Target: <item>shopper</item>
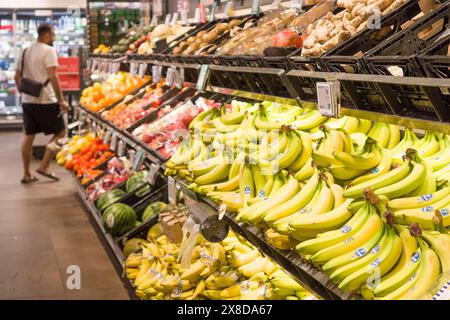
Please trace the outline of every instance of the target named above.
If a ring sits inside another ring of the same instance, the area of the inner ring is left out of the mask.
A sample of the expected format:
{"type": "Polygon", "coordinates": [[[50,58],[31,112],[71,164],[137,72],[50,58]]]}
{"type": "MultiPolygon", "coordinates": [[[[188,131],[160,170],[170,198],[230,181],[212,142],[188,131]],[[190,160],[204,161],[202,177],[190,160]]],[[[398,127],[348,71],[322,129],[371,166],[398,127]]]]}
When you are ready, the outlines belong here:
{"type": "MultiPolygon", "coordinates": [[[[47,135],[52,133],[53,135],[49,143],[53,142],[65,136],[65,125],[63,117],[63,112],[67,111],[69,107],[63,96],[58,78],[56,74],[56,69],[58,65],[56,50],[52,47],[55,36],[54,29],[50,24],[45,23],[38,26],[38,39],[29,47],[25,49],[19,57],[17,64],[15,77],[16,85],[22,93],[22,98],[24,133],[25,133],[22,144],[22,156],[24,173],[21,183],[31,183],[39,180],[30,172],[30,165],[32,150],[32,145],[36,134],[42,132],[47,135]]],[[[54,153],[47,147],[42,161],[36,172],[58,182],[59,178],[50,169],[50,163],[54,153]]]]}

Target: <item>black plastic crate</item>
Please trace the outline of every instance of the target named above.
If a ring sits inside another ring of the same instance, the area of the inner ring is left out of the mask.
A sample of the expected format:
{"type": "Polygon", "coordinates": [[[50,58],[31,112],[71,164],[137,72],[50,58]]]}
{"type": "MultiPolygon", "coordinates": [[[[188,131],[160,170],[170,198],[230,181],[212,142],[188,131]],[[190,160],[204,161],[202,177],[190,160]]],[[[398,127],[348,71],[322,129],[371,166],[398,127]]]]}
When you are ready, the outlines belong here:
{"type": "Polygon", "coordinates": [[[370,74],[385,75],[399,76],[416,77],[424,77],[425,73],[415,56],[383,56],[379,57],[369,57],[365,59],[370,74]]]}
{"type": "Polygon", "coordinates": [[[240,66],[244,67],[253,68],[260,68],[264,67],[264,63],[261,56],[240,56],[239,58],[239,62],[240,66]]]}
{"type": "Polygon", "coordinates": [[[307,57],[297,56],[292,56],[287,59],[287,60],[290,65],[290,66],[289,70],[293,70],[312,71],[325,71],[320,64],[318,58],[307,57]]]}
{"type": "Polygon", "coordinates": [[[420,52],[417,56],[418,63],[420,64],[425,73],[427,77],[448,79],[450,76],[450,56],[448,56],[448,52],[450,44],[450,34],[448,34],[444,37],[443,37],[437,41],[431,46],[420,52]]]}
{"type": "Polygon", "coordinates": [[[317,58],[317,62],[320,69],[329,72],[355,73],[369,74],[370,70],[366,64],[365,59],[363,59],[351,56],[325,56],[317,58]]]}
{"type": "Polygon", "coordinates": [[[377,46],[367,52],[367,57],[382,56],[410,56],[418,53],[433,45],[450,27],[450,1],[446,1],[443,5],[424,16],[404,30],[390,37],[377,46]],[[425,39],[420,38],[426,29],[440,22],[441,20],[442,22],[441,30],[425,39]]]}

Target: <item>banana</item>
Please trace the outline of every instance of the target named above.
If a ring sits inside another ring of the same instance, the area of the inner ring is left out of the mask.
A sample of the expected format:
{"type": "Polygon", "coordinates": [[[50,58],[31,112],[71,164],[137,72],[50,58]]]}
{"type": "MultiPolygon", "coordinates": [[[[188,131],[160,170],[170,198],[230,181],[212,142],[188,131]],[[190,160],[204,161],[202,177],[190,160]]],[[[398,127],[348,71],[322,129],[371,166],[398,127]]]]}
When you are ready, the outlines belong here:
{"type": "Polygon", "coordinates": [[[418,248],[417,240],[411,234],[408,228],[399,225],[395,225],[395,228],[399,235],[402,242],[402,253],[398,262],[392,270],[387,274],[383,277],[382,281],[386,281],[404,268],[411,260],[418,248]]]}
{"type": "Polygon", "coordinates": [[[314,173],[314,169],[312,166],[312,159],[309,159],[305,165],[295,174],[295,178],[299,181],[301,182],[311,178],[314,173]]]}
{"type": "Polygon", "coordinates": [[[265,108],[261,106],[256,116],[255,121],[255,125],[256,129],[261,130],[280,130],[282,126],[286,124],[282,122],[276,121],[273,119],[268,120],[266,113],[264,109],[265,108]]]}
{"type": "Polygon", "coordinates": [[[223,298],[221,295],[221,290],[203,290],[201,294],[203,296],[209,300],[223,300],[223,298]]]}
{"type": "Polygon", "coordinates": [[[353,133],[358,132],[359,127],[359,123],[360,121],[356,118],[352,117],[348,117],[348,118],[343,128],[346,132],[350,134],[353,133]]]}
{"type": "Polygon", "coordinates": [[[358,132],[360,132],[366,134],[369,132],[372,126],[372,121],[370,120],[363,119],[359,119],[359,125],[357,131],[358,132]]]}
{"type": "Polygon", "coordinates": [[[361,170],[350,168],[345,165],[332,165],[328,168],[334,177],[340,180],[346,181],[354,179],[357,177],[359,177],[364,174],[368,170],[361,170]]]}
{"type": "Polygon", "coordinates": [[[299,191],[300,187],[299,182],[292,176],[290,175],[288,183],[272,196],[272,193],[269,199],[256,204],[250,207],[242,209],[239,214],[236,218],[238,221],[242,219],[243,220],[248,221],[252,223],[257,223],[263,219],[265,213],[272,209],[276,206],[286,201],[291,198],[299,191]]]}
{"type": "Polygon", "coordinates": [[[419,269],[417,273],[417,279],[413,286],[406,294],[402,295],[399,299],[406,300],[415,300],[419,299],[433,286],[435,281],[438,279],[441,269],[439,258],[435,251],[428,247],[422,240],[418,240],[422,250],[422,260],[419,269]]]}
{"type": "Polygon", "coordinates": [[[423,230],[421,236],[425,241],[430,244],[433,250],[438,254],[441,264],[442,269],[442,273],[446,273],[446,272],[450,271],[450,234],[443,233],[436,231],[427,231],[423,230]]]}
{"type": "Polygon", "coordinates": [[[266,182],[261,190],[259,191],[258,196],[260,199],[264,199],[268,196],[269,196],[272,190],[275,180],[273,176],[269,176],[266,181],[266,182]]]}
{"type": "Polygon", "coordinates": [[[220,111],[215,108],[211,108],[201,113],[193,119],[189,126],[190,131],[195,131],[200,129],[202,123],[207,122],[209,118],[210,119],[219,116],[220,112],[220,111]]]}
{"type": "Polygon", "coordinates": [[[333,195],[334,199],[334,209],[338,208],[341,204],[343,204],[346,199],[343,197],[344,190],[340,185],[333,183],[332,185],[331,183],[330,189],[333,195]]]}
{"type": "Polygon", "coordinates": [[[440,145],[435,133],[427,132],[425,136],[422,140],[424,140],[424,143],[420,145],[420,141],[415,145],[411,148],[413,148],[417,147],[418,152],[421,157],[429,157],[437,153],[440,149],[440,145]],[[416,146],[419,145],[421,146],[416,146]]]}
{"type": "Polygon", "coordinates": [[[277,269],[278,271],[278,266],[274,263],[269,260],[268,260],[265,266],[264,272],[267,276],[271,276],[277,269]]]}
{"type": "Polygon", "coordinates": [[[225,158],[223,158],[223,162],[218,164],[212,170],[205,174],[198,177],[194,180],[194,183],[198,185],[204,185],[213,183],[218,182],[228,177],[230,168],[231,166],[225,158]]]}
{"type": "Polygon", "coordinates": [[[395,217],[398,223],[408,225],[415,222],[419,224],[422,228],[427,229],[432,229],[434,225],[433,218],[435,215],[435,211],[439,210],[443,218],[443,223],[445,227],[450,225],[450,200],[447,196],[441,200],[434,203],[434,204],[419,208],[411,209],[406,209],[393,212],[395,217]]]}
{"type": "Polygon", "coordinates": [[[352,169],[361,170],[368,170],[376,166],[380,163],[381,159],[381,154],[379,148],[375,147],[369,147],[365,153],[360,154],[351,154],[340,151],[335,151],[333,154],[334,158],[341,162],[344,165],[352,169]]]}
{"type": "Polygon", "coordinates": [[[202,193],[208,193],[214,191],[225,192],[229,191],[233,191],[239,188],[239,176],[236,176],[231,179],[225,182],[220,183],[211,185],[200,186],[200,190],[204,190],[207,191],[202,193]],[[211,190],[205,190],[206,187],[211,190]]]}
{"type": "Polygon", "coordinates": [[[415,284],[417,280],[418,271],[413,276],[404,283],[398,288],[385,296],[379,297],[374,297],[373,293],[372,291],[368,291],[364,286],[361,288],[364,296],[368,295],[370,299],[381,300],[397,300],[412,288],[415,284]]]}
{"type": "Polygon", "coordinates": [[[289,167],[300,155],[302,150],[302,142],[299,136],[292,132],[288,132],[289,141],[287,150],[286,150],[276,158],[272,160],[270,166],[276,168],[285,169],[289,167]]]}
{"type": "Polygon", "coordinates": [[[188,280],[193,282],[193,281],[197,280],[200,275],[204,270],[206,266],[200,259],[190,265],[189,269],[183,270],[181,271],[183,271],[180,277],[183,280],[188,280]]]}
{"type": "Polygon", "coordinates": [[[406,128],[405,131],[403,138],[397,146],[390,150],[393,158],[393,163],[395,163],[399,164],[403,163],[402,159],[405,154],[405,152],[408,148],[412,147],[417,140],[417,138],[413,132],[410,129],[406,128]]]}
{"type": "Polygon", "coordinates": [[[193,162],[195,161],[193,161],[188,164],[188,168],[192,173],[194,177],[198,177],[210,172],[211,171],[219,165],[223,159],[222,157],[218,156],[204,160],[193,162]]]}
{"type": "Polygon", "coordinates": [[[379,146],[383,147],[381,148],[385,148],[388,146],[390,139],[390,129],[388,125],[384,123],[378,122],[374,124],[374,125],[367,135],[369,137],[377,141],[379,146]]]}
{"type": "Polygon", "coordinates": [[[308,133],[302,132],[296,132],[296,134],[300,137],[301,143],[301,153],[297,158],[289,167],[290,170],[294,171],[298,171],[303,168],[311,157],[312,155],[312,141],[308,133]]]}
{"type": "Polygon", "coordinates": [[[304,290],[303,286],[301,285],[291,277],[284,272],[280,270],[278,270],[271,276],[270,281],[273,287],[275,288],[279,288],[286,289],[294,291],[304,290]]]}
{"type": "Polygon", "coordinates": [[[323,266],[325,272],[330,273],[330,277],[334,282],[339,283],[343,281],[347,277],[353,273],[366,267],[371,262],[379,256],[381,252],[389,244],[389,232],[387,228],[383,228],[376,235],[363,246],[354,251],[348,253],[332,259],[323,266]]]}
{"type": "Polygon", "coordinates": [[[248,253],[240,253],[236,251],[233,251],[230,256],[229,261],[230,265],[236,268],[238,268],[249,263],[254,260],[260,256],[259,252],[257,250],[253,250],[248,253]]]}
{"type": "Polygon", "coordinates": [[[239,174],[240,179],[239,182],[240,197],[241,197],[243,204],[243,208],[247,207],[247,200],[254,197],[255,195],[255,190],[254,181],[252,176],[251,169],[249,165],[243,163],[241,166],[239,174]]]}
{"type": "Polygon", "coordinates": [[[376,178],[386,173],[390,170],[392,162],[392,156],[390,151],[386,149],[382,149],[381,152],[381,160],[379,164],[375,167],[369,170],[367,174],[359,176],[351,182],[351,185],[357,185],[368,181],[376,178]]]}
{"type": "Polygon", "coordinates": [[[254,181],[255,189],[255,195],[258,196],[262,195],[263,198],[265,194],[265,191],[263,196],[261,193],[261,192],[264,188],[266,181],[265,177],[261,174],[261,172],[260,168],[256,165],[250,165],[251,173],[252,173],[252,177],[254,181]]]}
{"type": "Polygon", "coordinates": [[[255,259],[249,263],[239,267],[238,271],[246,277],[251,277],[260,272],[263,272],[267,261],[266,258],[261,257],[257,257],[259,258],[255,259]]]}
{"type": "Polygon", "coordinates": [[[319,177],[317,173],[311,177],[303,188],[295,195],[287,201],[275,207],[268,211],[266,215],[264,216],[264,220],[267,224],[272,225],[276,221],[282,218],[293,214],[299,210],[307,205],[310,201],[315,193],[318,186],[319,181],[319,177]]]}
{"type": "Polygon", "coordinates": [[[345,222],[349,220],[352,215],[347,208],[349,204],[354,200],[348,199],[337,207],[331,211],[322,214],[316,215],[308,215],[302,216],[297,219],[293,220],[289,223],[290,227],[290,233],[293,233],[301,235],[304,234],[311,234],[313,231],[317,236],[317,234],[336,229],[340,227],[345,224],[345,222]]]}
{"type": "Polygon", "coordinates": [[[422,182],[418,187],[411,191],[408,195],[414,196],[415,195],[421,195],[430,194],[436,191],[437,185],[436,180],[433,174],[433,170],[431,166],[427,163],[425,161],[421,161],[423,162],[419,162],[425,167],[425,172],[424,177],[422,182]]]}
{"type": "Polygon", "coordinates": [[[417,271],[422,261],[422,256],[420,249],[414,253],[407,264],[401,269],[387,279],[382,278],[380,283],[376,287],[372,289],[374,296],[379,297],[386,296],[400,287],[414,275],[417,271]]]}
{"type": "Polygon", "coordinates": [[[355,291],[361,288],[361,287],[373,273],[377,269],[379,273],[382,276],[388,272],[395,264],[398,260],[401,254],[402,246],[400,238],[389,228],[388,232],[390,233],[388,243],[383,250],[382,248],[379,255],[369,264],[361,269],[358,270],[348,276],[339,284],[339,288],[345,291],[355,291]]]}
{"type": "Polygon", "coordinates": [[[328,119],[327,117],[321,115],[318,111],[314,110],[311,110],[313,111],[307,113],[307,114],[297,117],[297,119],[290,124],[290,125],[294,127],[298,130],[306,130],[311,129],[317,127],[328,119]]]}
{"type": "Polygon", "coordinates": [[[205,283],[207,288],[210,289],[221,289],[226,288],[236,283],[239,279],[239,275],[234,271],[230,271],[226,273],[221,272],[212,274],[207,278],[205,283]]]}
{"type": "Polygon", "coordinates": [[[410,172],[410,168],[409,163],[404,163],[404,164],[386,173],[375,178],[351,187],[344,192],[344,196],[348,198],[358,198],[362,196],[362,193],[365,189],[370,187],[372,190],[376,190],[386,186],[389,186],[398,182],[405,178],[410,172]]]}
{"type": "Polygon", "coordinates": [[[174,157],[172,155],[171,160],[172,162],[177,165],[183,164],[187,164],[193,159],[199,155],[201,151],[203,142],[202,143],[201,139],[196,138],[192,138],[193,142],[187,147],[191,147],[187,150],[189,151],[181,155],[174,157]]]}
{"type": "Polygon", "coordinates": [[[329,128],[332,129],[342,129],[345,125],[349,118],[345,116],[337,119],[333,118],[329,118],[325,124],[324,125],[329,128]]]}
{"type": "Polygon", "coordinates": [[[322,265],[335,256],[343,254],[352,250],[356,248],[366,242],[376,234],[383,225],[383,223],[380,218],[374,210],[376,210],[371,206],[368,207],[370,212],[366,223],[363,228],[353,235],[347,238],[343,241],[327,248],[321,250],[313,255],[310,259],[311,262],[315,264],[322,265]]]}
{"type": "Polygon", "coordinates": [[[418,187],[422,183],[425,176],[426,171],[424,165],[417,163],[413,163],[413,167],[409,175],[402,180],[387,186],[378,189],[373,192],[377,195],[384,195],[390,199],[398,198],[410,192],[418,187]]]}
{"type": "Polygon", "coordinates": [[[422,157],[433,169],[433,171],[437,171],[449,165],[450,163],[450,135],[446,135],[444,138],[444,146],[442,146],[440,151],[432,156],[428,157],[426,157],[422,156],[422,157]]]}
{"type": "Polygon", "coordinates": [[[388,145],[385,147],[388,149],[392,149],[399,144],[401,135],[400,136],[400,131],[398,126],[392,124],[388,124],[388,125],[390,132],[390,136],[388,145]]]}
{"type": "Polygon", "coordinates": [[[344,226],[339,229],[319,234],[316,239],[307,240],[297,245],[296,250],[299,254],[306,255],[311,255],[323,249],[336,244],[344,240],[350,236],[352,236],[362,228],[368,217],[369,212],[367,207],[368,205],[366,202],[353,216],[344,226]]]}

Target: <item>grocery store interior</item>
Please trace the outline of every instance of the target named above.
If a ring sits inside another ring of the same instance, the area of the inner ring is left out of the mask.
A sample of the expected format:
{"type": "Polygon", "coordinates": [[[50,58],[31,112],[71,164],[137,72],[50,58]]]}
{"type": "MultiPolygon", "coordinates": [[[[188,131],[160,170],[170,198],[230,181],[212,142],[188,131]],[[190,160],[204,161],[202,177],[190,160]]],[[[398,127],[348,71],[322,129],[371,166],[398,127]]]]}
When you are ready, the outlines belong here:
{"type": "Polygon", "coordinates": [[[450,0],[311,0],[293,1],[251,0],[9,0],[0,3],[0,256],[0,300],[450,300],[450,0]]]}

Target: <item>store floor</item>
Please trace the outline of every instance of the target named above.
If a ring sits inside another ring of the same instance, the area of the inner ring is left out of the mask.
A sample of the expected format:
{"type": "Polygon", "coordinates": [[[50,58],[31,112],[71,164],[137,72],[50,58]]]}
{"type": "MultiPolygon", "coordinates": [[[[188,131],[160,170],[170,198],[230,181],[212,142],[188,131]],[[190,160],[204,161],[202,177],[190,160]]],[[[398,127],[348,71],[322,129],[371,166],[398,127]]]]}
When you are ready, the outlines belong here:
{"type": "MultiPolygon", "coordinates": [[[[0,132],[0,287],[0,299],[130,299],[107,254],[96,234],[83,207],[77,196],[71,177],[64,169],[53,166],[60,178],[61,182],[50,182],[43,177],[37,183],[30,185],[23,185],[19,183],[21,176],[21,163],[19,151],[21,132],[0,132]],[[69,290],[66,285],[69,275],[66,268],[71,265],[79,266],[81,274],[81,289],[69,290]]],[[[38,166],[35,160],[32,165],[34,169],[38,166]]]]}

